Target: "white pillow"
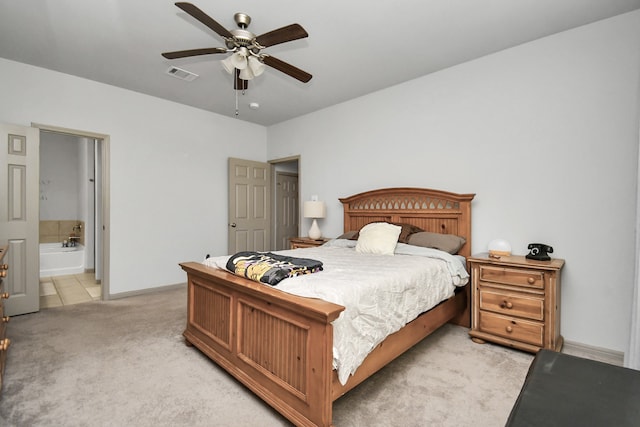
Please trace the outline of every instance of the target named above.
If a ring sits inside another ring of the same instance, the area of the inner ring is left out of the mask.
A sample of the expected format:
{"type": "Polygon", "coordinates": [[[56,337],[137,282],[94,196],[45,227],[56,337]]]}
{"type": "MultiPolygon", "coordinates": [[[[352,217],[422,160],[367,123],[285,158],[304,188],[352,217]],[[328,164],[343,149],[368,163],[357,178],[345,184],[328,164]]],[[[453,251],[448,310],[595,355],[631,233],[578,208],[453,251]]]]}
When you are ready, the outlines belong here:
{"type": "Polygon", "coordinates": [[[366,225],[359,231],[359,235],[356,246],[356,252],[378,254],[393,255],[402,227],[387,223],[381,222],[379,223],[371,223],[366,225]]]}

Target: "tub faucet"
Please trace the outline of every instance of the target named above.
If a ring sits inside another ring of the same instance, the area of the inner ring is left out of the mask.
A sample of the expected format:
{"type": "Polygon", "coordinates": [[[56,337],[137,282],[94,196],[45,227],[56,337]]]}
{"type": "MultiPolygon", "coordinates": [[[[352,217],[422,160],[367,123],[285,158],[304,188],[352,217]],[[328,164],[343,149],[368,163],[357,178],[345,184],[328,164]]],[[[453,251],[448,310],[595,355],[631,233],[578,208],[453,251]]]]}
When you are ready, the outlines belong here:
{"type": "Polygon", "coordinates": [[[74,247],[77,246],[78,240],[81,238],[72,234],[71,234],[68,239],[69,245],[70,247],[74,247]]]}
{"type": "Polygon", "coordinates": [[[78,225],[73,226],[72,231],[81,231],[82,229],[82,224],[80,223],[76,224],[78,225]]]}

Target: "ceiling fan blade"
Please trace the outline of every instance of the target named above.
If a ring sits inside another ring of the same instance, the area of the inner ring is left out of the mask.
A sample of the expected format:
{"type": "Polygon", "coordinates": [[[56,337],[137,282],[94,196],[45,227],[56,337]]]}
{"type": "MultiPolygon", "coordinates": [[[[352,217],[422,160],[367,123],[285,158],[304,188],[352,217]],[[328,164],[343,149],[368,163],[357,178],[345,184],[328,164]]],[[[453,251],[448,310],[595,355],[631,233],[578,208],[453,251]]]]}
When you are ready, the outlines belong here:
{"type": "Polygon", "coordinates": [[[264,47],[267,47],[286,42],[307,37],[308,37],[308,34],[300,24],[292,24],[287,26],[268,32],[257,37],[256,38],[257,43],[264,47]]]}
{"type": "Polygon", "coordinates": [[[233,35],[224,27],[200,9],[194,5],[190,3],[186,2],[176,2],[175,5],[211,29],[219,35],[225,39],[229,38],[233,38],[233,35]]]}
{"type": "Polygon", "coordinates": [[[312,77],[312,75],[294,66],[276,58],[272,56],[267,55],[263,55],[262,58],[265,64],[278,70],[302,82],[307,83],[312,77]]]}
{"type": "Polygon", "coordinates": [[[202,48],[200,49],[194,49],[178,51],[168,52],[162,53],[162,56],[168,59],[174,59],[195,56],[213,54],[225,53],[228,51],[223,48],[202,48]]]}

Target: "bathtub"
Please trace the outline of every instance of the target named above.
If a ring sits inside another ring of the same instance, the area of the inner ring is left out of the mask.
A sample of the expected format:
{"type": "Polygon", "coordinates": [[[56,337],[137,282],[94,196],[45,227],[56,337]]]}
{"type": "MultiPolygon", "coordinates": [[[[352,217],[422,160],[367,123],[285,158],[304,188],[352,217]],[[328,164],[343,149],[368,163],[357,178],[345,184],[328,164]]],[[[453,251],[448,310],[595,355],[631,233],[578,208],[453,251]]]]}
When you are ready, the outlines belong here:
{"type": "Polygon", "coordinates": [[[40,243],[40,277],[47,277],[77,274],[84,273],[84,245],[78,244],[74,247],[63,247],[61,243],[40,243]]]}

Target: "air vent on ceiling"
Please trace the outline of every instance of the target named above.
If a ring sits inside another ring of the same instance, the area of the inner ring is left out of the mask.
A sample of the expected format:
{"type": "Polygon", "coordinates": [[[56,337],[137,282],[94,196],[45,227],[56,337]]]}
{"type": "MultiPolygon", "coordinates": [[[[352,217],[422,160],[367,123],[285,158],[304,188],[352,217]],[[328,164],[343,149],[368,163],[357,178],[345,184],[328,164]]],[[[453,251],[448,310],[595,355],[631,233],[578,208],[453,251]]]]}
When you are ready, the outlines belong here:
{"type": "Polygon", "coordinates": [[[188,71],[177,67],[172,66],[167,70],[167,74],[186,81],[192,81],[199,77],[197,74],[188,71]]]}

